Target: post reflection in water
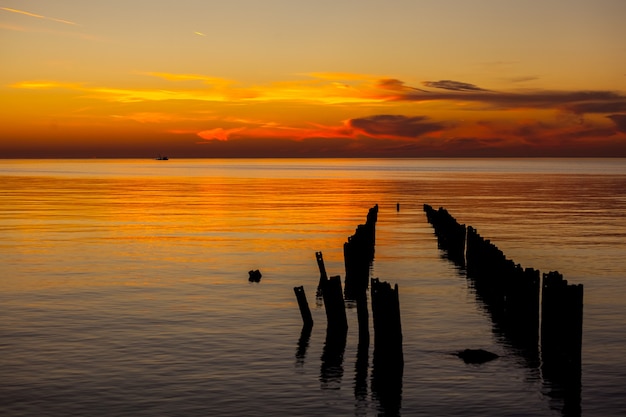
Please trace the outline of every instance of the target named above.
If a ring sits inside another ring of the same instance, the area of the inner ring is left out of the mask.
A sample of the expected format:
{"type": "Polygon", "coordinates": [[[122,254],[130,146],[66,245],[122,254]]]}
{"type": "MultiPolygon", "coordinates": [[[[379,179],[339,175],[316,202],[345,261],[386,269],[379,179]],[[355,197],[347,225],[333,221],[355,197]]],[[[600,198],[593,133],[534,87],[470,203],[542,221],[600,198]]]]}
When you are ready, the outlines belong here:
{"type": "Polygon", "coordinates": [[[309,346],[310,339],[312,327],[306,325],[302,328],[300,337],[297,344],[296,357],[296,365],[300,367],[304,366],[304,362],[306,357],[307,350],[309,346]]]}
{"type": "MultiPolygon", "coordinates": [[[[354,392],[357,414],[359,410],[365,410],[367,404],[368,388],[369,360],[369,340],[360,339],[359,341],[355,363],[354,392]]],[[[365,411],[363,413],[365,416],[365,411]]]]}
{"type": "Polygon", "coordinates": [[[320,385],[323,390],[340,390],[341,384],[344,372],[343,362],[346,345],[347,333],[347,329],[328,328],[326,333],[326,337],[321,358],[320,381],[320,385]]]}

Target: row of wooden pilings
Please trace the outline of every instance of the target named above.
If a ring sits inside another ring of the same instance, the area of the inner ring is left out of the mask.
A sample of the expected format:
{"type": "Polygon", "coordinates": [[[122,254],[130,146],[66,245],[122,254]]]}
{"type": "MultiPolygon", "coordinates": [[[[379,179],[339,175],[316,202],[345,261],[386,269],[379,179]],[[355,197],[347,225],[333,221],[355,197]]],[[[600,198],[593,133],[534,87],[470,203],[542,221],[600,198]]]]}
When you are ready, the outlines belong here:
{"type": "Polygon", "coordinates": [[[436,210],[426,203],[424,208],[428,221],[433,227],[438,240],[438,245],[456,265],[465,268],[467,277],[473,285],[477,296],[490,315],[497,332],[502,334],[531,363],[540,363],[544,378],[557,383],[570,392],[565,394],[563,412],[568,415],[577,415],[580,405],[580,385],[583,311],[583,285],[569,284],[557,270],[541,275],[539,270],[522,267],[506,257],[502,251],[488,239],[484,239],[473,227],[461,224],[443,208],[436,210]]]}
{"type": "MultiPolygon", "coordinates": [[[[355,378],[355,396],[362,395],[367,387],[366,377],[367,373],[370,338],[369,328],[368,289],[371,288],[370,293],[374,335],[374,353],[372,373],[372,388],[376,393],[382,407],[391,415],[396,414],[400,407],[401,385],[403,365],[402,336],[398,289],[397,284],[393,287],[388,283],[375,278],[370,279],[370,269],[374,258],[375,248],[375,227],[378,216],[378,204],[368,211],[366,223],[358,226],[354,234],[348,238],[343,247],[345,271],[345,289],[343,290],[339,275],[328,277],[324,263],[322,252],[316,252],[316,259],[320,273],[317,296],[323,300],[327,322],[326,338],[322,358],[322,367],[335,367],[341,363],[345,347],[348,328],[345,300],[356,303],[358,324],[357,374],[355,378]]],[[[304,325],[302,334],[309,334],[314,324],[303,287],[294,287],[304,325]]]]}

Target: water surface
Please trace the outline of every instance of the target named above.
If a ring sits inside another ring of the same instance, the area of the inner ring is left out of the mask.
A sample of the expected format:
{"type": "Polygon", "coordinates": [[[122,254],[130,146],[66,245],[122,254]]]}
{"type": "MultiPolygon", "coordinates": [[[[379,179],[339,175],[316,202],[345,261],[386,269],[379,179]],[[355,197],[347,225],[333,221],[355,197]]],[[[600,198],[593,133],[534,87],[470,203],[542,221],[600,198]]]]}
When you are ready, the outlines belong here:
{"type": "Polygon", "coordinates": [[[342,361],[330,371],[322,362],[326,326],[323,306],[314,297],[319,276],[314,253],[322,250],[329,275],[344,275],[342,246],[375,203],[379,205],[376,253],[371,275],[399,285],[405,362],[398,408],[403,416],[561,416],[566,396],[497,331],[461,271],[443,257],[421,205],[445,206],[460,222],[473,226],[517,263],[544,271],[559,270],[568,281],[585,285],[581,389],[577,402],[584,416],[626,415],[626,362],[623,358],[626,322],[626,159],[525,159],[285,160],[2,160],[0,168],[0,415],[156,416],[376,415],[388,411],[371,381],[371,349],[365,365],[365,387],[357,360],[356,308],[348,306],[349,332],[342,361]],[[298,346],[302,324],[292,287],[304,284],[315,323],[310,339],[298,346]],[[465,364],[449,353],[466,347],[488,349],[502,357],[481,366],[465,364]],[[259,268],[264,276],[259,284],[249,284],[247,271],[259,268]]]}

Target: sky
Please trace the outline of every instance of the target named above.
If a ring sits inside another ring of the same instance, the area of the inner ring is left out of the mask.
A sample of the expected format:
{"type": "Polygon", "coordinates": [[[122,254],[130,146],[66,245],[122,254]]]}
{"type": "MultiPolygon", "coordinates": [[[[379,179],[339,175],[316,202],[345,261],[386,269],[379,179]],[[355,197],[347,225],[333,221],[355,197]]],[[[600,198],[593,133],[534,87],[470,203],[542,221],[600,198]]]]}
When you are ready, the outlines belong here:
{"type": "Polygon", "coordinates": [[[0,0],[0,158],[183,157],[561,157],[602,156],[626,157],[626,0],[153,0],[0,0]]]}

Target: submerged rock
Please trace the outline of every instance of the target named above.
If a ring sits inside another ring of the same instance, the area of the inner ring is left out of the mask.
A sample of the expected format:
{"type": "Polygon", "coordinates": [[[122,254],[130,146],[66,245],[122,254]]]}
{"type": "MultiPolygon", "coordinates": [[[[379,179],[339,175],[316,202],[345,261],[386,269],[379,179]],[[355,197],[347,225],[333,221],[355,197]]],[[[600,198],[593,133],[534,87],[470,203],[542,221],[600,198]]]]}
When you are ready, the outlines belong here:
{"type": "Polygon", "coordinates": [[[466,363],[480,364],[499,358],[499,355],[482,349],[467,349],[458,352],[454,354],[461,358],[466,363]]]}

